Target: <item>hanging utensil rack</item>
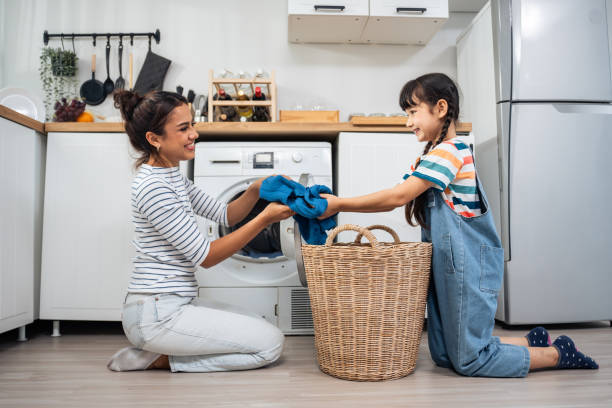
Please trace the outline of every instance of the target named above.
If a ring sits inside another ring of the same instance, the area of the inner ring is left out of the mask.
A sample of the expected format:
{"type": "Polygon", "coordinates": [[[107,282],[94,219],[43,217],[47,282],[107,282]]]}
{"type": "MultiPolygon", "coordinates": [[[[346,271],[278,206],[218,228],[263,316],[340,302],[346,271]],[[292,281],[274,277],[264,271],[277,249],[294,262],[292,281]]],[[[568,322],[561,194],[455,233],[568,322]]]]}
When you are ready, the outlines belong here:
{"type": "Polygon", "coordinates": [[[85,37],[89,37],[93,39],[93,45],[96,46],[96,38],[99,37],[109,38],[116,37],[118,38],[129,37],[133,46],[133,41],[134,37],[149,37],[149,46],[153,37],[158,45],[159,44],[161,35],[158,28],[155,32],[141,33],[57,33],[51,34],[46,30],[44,31],[43,36],[43,41],[45,45],[48,45],[49,39],[53,38],[70,39],[85,37]]]}

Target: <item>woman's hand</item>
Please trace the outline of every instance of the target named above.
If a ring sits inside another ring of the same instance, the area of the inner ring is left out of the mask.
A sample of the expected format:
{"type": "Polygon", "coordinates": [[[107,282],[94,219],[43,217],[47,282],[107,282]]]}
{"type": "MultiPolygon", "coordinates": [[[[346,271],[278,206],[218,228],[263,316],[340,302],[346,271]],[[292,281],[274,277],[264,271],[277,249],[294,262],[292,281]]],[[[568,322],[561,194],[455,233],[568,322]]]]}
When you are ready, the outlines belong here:
{"type": "MultiPolygon", "coordinates": [[[[264,180],[268,178],[276,176],[276,174],[275,174],[268,176],[257,179],[256,181],[249,186],[249,190],[250,189],[256,190],[259,195],[259,191],[264,180]]],[[[289,180],[291,180],[291,178],[285,175],[280,175],[283,177],[289,180]]]]}
{"type": "Polygon", "coordinates": [[[249,186],[248,188],[257,192],[257,195],[259,195],[259,191],[262,184],[265,179],[269,177],[263,177],[258,179],[249,186]]]}
{"type": "Polygon", "coordinates": [[[287,206],[277,202],[273,202],[269,204],[265,208],[261,213],[265,220],[267,224],[271,224],[288,218],[296,214],[287,206]]]}
{"type": "Polygon", "coordinates": [[[341,199],[334,195],[330,194],[320,194],[320,197],[327,199],[328,205],[326,211],[317,219],[322,220],[328,218],[334,215],[340,211],[340,201],[341,199]]]}

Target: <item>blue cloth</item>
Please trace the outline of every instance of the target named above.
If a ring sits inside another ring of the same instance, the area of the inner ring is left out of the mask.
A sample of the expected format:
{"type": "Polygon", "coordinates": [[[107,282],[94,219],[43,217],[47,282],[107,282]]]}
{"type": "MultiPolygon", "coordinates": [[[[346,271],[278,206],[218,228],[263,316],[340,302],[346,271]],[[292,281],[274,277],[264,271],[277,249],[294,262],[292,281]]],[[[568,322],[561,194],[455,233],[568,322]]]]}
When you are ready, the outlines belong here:
{"type": "Polygon", "coordinates": [[[280,202],[290,207],[297,214],[293,217],[298,223],[302,237],[308,244],[319,245],[324,244],[327,237],[326,230],[333,229],[336,225],[335,220],[331,217],[319,221],[317,217],[321,216],[327,208],[327,200],[320,197],[319,194],[324,193],[331,194],[332,192],[329,187],[322,185],[315,185],[311,187],[306,187],[292,180],[288,180],[282,176],[273,176],[265,179],[260,188],[260,198],[274,202],[280,202]]]}
{"type": "Polygon", "coordinates": [[[499,291],[501,286],[504,269],[504,257],[502,245],[496,230],[484,190],[477,177],[477,188],[481,198],[482,215],[471,218],[465,218],[453,211],[445,202],[442,191],[432,188],[426,192],[428,200],[425,219],[429,229],[422,228],[423,241],[433,242],[432,273],[427,302],[427,330],[430,353],[437,366],[452,368],[460,374],[468,376],[497,377],[525,377],[529,371],[530,357],[527,347],[501,343],[499,337],[492,335],[499,291]]]}

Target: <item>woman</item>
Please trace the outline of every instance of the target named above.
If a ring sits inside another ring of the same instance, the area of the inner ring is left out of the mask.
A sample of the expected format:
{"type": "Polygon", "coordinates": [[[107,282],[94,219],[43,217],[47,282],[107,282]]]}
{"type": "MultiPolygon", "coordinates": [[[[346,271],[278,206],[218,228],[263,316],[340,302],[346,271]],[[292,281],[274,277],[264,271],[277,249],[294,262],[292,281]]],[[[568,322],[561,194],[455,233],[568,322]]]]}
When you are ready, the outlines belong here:
{"type": "Polygon", "coordinates": [[[197,136],[186,99],[175,93],[159,91],[142,96],[130,91],[119,91],[114,97],[116,107],[120,109],[131,144],[140,155],[136,163],[137,171],[132,187],[132,205],[136,236],[134,241],[136,256],[122,315],[123,328],[129,340],[135,347],[124,348],[114,355],[108,365],[111,370],[121,371],[163,368],[176,372],[203,372],[238,370],[262,367],[280,358],[284,337],[277,328],[260,317],[220,304],[198,299],[195,272],[199,265],[208,268],[224,260],[243,247],[268,225],[290,217],[294,214],[287,206],[272,202],[258,215],[236,231],[211,242],[198,230],[196,214],[230,227],[245,218],[259,198],[259,188],[263,179],[257,180],[240,197],[228,204],[220,202],[202,191],[179,172],[179,161],[194,159],[195,143],[197,136]]]}

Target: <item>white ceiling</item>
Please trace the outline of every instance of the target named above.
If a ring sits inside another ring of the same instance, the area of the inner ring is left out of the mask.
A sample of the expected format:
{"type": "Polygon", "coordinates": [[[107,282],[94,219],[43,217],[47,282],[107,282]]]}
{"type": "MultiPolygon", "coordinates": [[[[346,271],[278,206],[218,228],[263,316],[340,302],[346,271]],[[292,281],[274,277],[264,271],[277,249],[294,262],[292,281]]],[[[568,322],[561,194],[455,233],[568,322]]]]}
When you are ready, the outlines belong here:
{"type": "Polygon", "coordinates": [[[488,0],[449,0],[449,12],[479,12],[483,6],[487,3],[488,0]]]}

